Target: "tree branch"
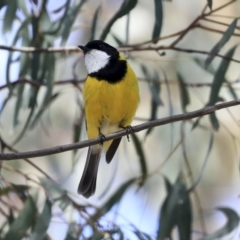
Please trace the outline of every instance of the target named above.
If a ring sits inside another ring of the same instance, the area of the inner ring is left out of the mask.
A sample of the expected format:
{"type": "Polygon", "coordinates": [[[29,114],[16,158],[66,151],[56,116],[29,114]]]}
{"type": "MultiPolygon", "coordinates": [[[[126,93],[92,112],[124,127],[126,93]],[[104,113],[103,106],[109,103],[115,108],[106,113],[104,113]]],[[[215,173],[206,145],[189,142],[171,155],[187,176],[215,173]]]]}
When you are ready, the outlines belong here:
{"type": "Polygon", "coordinates": [[[10,51],[14,51],[28,53],[64,53],[66,54],[74,52],[78,53],[82,51],[76,46],[60,47],[38,48],[34,47],[12,47],[4,45],[0,45],[0,49],[10,51]]]}
{"type": "MultiPolygon", "coordinates": [[[[0,154],[0,160],[6,160],[4,161],[26,158],[32,158],[50,155],[63,152],[69,151],[71,150],[84,148],[89,146],[99,144],[103,141],[106,141],[118,138],[129,134],[129,130],[123,130],[107,135],[104,140],[99,138],[88,140],[83,141],[76,143],[58,146],[51,148],[40,150],[26,152],[6,154],[0,154]]],[[[214,112],[218,110],[238,105],[240,105],[240,99],[232,101],[225,102],[215,105],[206,107],[195,111],[163,118],[151,121],[132,127],[132,132],[137,132],[154,127],[163,125],[179,121],[192,119],[198,117],[204,116],[214,112]]]]}

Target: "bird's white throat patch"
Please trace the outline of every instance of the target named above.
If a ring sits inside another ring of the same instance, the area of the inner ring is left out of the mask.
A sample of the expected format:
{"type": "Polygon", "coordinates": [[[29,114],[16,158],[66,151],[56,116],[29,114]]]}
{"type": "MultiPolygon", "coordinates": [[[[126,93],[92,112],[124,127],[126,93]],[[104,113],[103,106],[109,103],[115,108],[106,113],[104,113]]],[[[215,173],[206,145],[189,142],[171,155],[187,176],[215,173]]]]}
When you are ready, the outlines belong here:
{"type": "Polygon", "coordinates": [[[91,50],[85,54],[84,59],[85,61],[85,65],[87,69],[89,75],[90,74],[96,72],[103,68],[108,64],[110,56],[106,53],[106,52],[94,49],[91,50]]]}

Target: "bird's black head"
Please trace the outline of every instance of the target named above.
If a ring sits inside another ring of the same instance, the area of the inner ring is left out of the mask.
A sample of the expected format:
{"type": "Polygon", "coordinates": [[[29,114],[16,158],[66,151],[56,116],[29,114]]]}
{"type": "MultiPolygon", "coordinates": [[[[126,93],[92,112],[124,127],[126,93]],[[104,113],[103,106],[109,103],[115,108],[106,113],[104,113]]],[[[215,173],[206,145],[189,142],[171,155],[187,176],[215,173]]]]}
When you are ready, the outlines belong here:
{"type": "Polygon", "coordinates": [[[111,58],[115,58],[118,59],[119,57],[119,53],[116,48],[115,48],[108,44],[100,40],[94,40],[89,42],[84,46],[80,45],[78,46],[86,55],[89,51],[93,50],[97,50],[102,51],[108,54],[111,58]]]}
{"type": "Polygon", "coordinates": [[[115,48],[104,42],[100,40],[94,40],[89,42],[84,46],[77,46],[82,50],[84,54],[84,59],[87,70],[89,75],[99,80],[103,80],[107,81],[111,83],[116,83],[122,80],[126,73],[127,69],[127,65],[126,61],[119,58],[119,52],[115,48]]]}

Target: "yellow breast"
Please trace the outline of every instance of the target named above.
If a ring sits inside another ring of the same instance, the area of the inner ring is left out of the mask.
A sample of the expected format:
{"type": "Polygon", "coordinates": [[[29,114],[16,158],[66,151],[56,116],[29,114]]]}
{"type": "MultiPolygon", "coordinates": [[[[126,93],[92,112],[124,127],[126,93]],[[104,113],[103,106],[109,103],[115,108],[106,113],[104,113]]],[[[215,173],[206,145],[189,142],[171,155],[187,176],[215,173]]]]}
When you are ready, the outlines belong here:
{"type": "Polygon", "coordinates": [[[136,110],[139,102],[139,89],[137,79],[132,69],[128,63],[127,66],[127,72],[124,78],[120,81],[116,83],[110,83],[106,81],[102,80],[100,81],[93,77],[88,76],[85,84],[83,93],[85,104],[85,112],[88,129],[88,137],[93,138],[98,136],[98,133],[92,128],[96,128],[100,129],[103,122],[107,123],[109,125],[114,125],[118,126],[125,127],[130,125],[135,115],[136,110]]]}

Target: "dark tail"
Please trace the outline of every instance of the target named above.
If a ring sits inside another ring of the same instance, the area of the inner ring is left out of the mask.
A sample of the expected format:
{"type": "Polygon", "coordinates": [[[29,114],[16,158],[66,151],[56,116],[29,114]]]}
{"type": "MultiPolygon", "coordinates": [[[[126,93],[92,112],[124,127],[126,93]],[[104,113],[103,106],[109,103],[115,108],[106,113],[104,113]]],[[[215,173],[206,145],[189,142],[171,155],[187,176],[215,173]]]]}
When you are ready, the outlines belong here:
{"type": "Polygon", "coordinates": [[[106,153],[106,162],[109,163],[110,163],[114,156],[119,145],[121,141],[121,136],[120,138],[114,139],[111,144],[106,153]]]}
{"type": "Polygon", "coordinates": [[[89,147],[87,158],[82,176],[78,187],[78,193],[82,195],[86,198],[88,198],[94,194],[95,193],[97,177],[99,162],[101,154],[101,148],[96,148],[96,146],[92,146],[94,147],[89,147]]]}

